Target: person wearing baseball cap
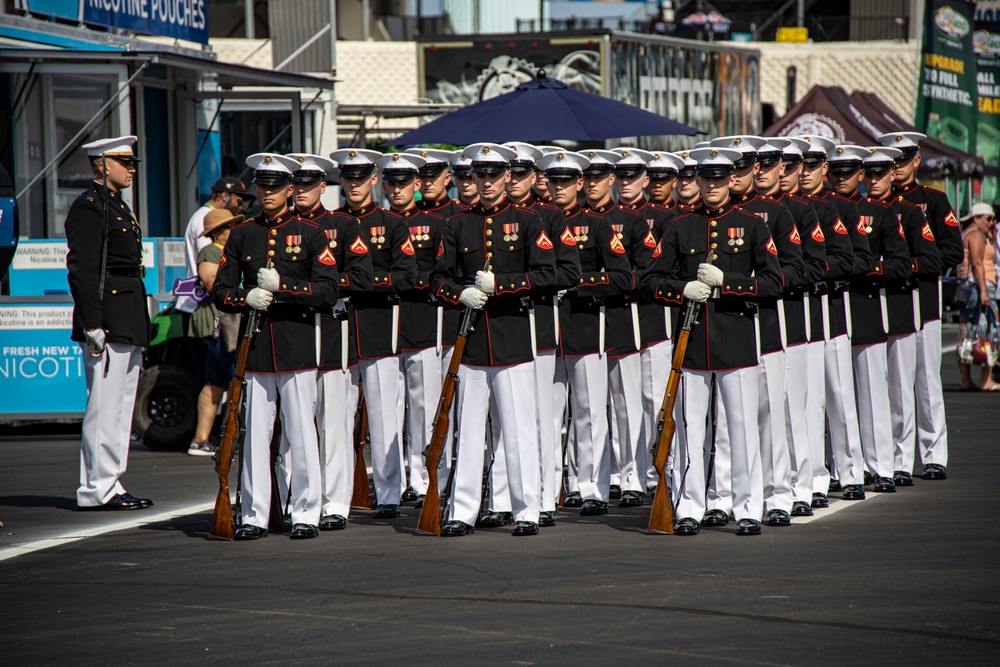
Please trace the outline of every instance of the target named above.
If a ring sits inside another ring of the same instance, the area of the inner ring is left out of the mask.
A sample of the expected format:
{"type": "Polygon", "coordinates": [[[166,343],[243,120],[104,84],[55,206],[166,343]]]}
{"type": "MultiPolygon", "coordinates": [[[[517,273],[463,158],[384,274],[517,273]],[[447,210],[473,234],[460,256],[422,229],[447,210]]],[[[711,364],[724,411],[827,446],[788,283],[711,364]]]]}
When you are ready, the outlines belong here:
{"type": "MultiPolygon", "coordinates": [[[[850,305],[853,327],[851,344],[854,361],[855,386],[865,467],[873,477],[873,491],[878,492],[893,492],[894,439],[892,421],[884,418],[891,413],[888,349],[890,323],[886,285],[909,278],[911,271],[911,260],[906,238],[896,212],[889,204],[871,196],[861,196],[858,186],[866,177],[866,160],[872,155],[868,148],[851,145],[838,145],[830,156],[831,182],[836,193],[851,200],[858,208],[860,216],[857,231],[866,237],[874,257],[878,258],[867,275],[854,277],[850,284],[850,305]]],[[[886,174],[876,185],[886,185],[889,179],[886,174]]]]}
{"type": "MultiPolygon", "coordinates": [[[[917,404],[917,441],[923,466],[922,479],[942,480],[947,478],[948,448],[947,423],[940,372],[941,335],[940,277],[919,279],[920,306],[922,326],[917,335],[918,358],[914,391],[917,404]]],[[[920,207],[926,216],[939,251],[942,273],[962,263],[965,251],[957,217],[945,192],[917,183],[916,176],[921,160],[919,144],[926,136],[915,132],[891,132],[876,137],[878,144],[900,150],[902,154],[895,160],[893,189],[895,194],[920,207]]]]}
{"type": "Polygon", "coordinates": [[[697,161],[702,203],[697,209],[679,215],[658,244],[650,267],[640,280],[640,291],[649,299],[677,307],[690,300],[705,304],[706,311],[694,325],[684,360],[685,380],[676,405],[677,447],[671,472],[674,489],[678,489],[675,535],[696,535],[706,511],[706,459],[712,445],[706,419],[714,379],[726,411],[732,456],[731,472],[734,515],[737,520],[737,536],[761,534],[760,519],[763,513],[763,487],[759,459],[759,433],[757,422],[759,360],[754,307],[747,303],[780,296],[781,282],[777,248],[763,219],[736,206],[729,197],[729,185],[734,169],[734,161],[742,158],[740,151],[712,146],[689,151],[690,158],[697,161]]]}
{"type": "MultiPolygon", "coordinates": [[[[225,176],[218,179],[213,186],[210,198],[193,213],[187,224],[184,236],[185,266],[189,276],[197,275],[198,255],[203,248],[211,244],[211,240],[203,234],[205,217],[212,209],[227,209],[233,214],[245,214],[245,208],[252,200],[243,182],[235,176],[225,176]]],[[[177,304],[183,312],[190,312],[198,305],[182,296],[177,304]]]]}
{"type": "MultiPolygon", "coordinates": [[[[640,297],[636,306],[641,334],[640,362],[642,419],[639,437],[636,445],[634,465],[638,479],[638,488],[628,480],[624,482],[620,505],[626,506],[642,504],[643,493],[651,493],[656,481],[655,468],[649,454],[656,431],[656,421],[669,374],[669,367],[672,351],[671,337],[673,316],[670,307],[640,297]]],[[[651,261],[651,256],[659,240],[674,217],[673,210],[646,199],[645,191],[672,205],[670,194],[682,161],[669,153],[652,152],[630,147],[612,149],[622,157],[615,163],[615,178],[614,187],[618,195],[619,206],[635,213],[644,221],[644,226],[638,230],[642,232],[642,247],[632,255],[639,262],[634,268],[638,276],[645,271],[651,261]]],[[[619,448],[621,443],[613,442],[619,448]]]]}
{"type": "Polygon", "coordinates": [[[535,293],[551,293],[556,282],[555,241],[549,238],[537,213],[511,205],[505,191],[511,161],[517,158],[517,151],[494,143],[476,143],[465,148],[462,155],[470,160],[480,200],[467,212],[451,219],[437,252],[437,262],[431,277],[434,296],[456,306],[484,312],[473,318],[460,370],[455,410],[462,416],[458,424],[457,455],[451,506],[441,535],[455,537],[471,533],[480,509],[485,436],[491,399],[499,425],[514,523],[513,536],[537,535],[540,511],[540,471],[536,384],[534,369],[535,344],[529,298],[535,293]]]}
{"type": "Polygon", "coordinates": [[[291,177],[303,166],[297,159],[270,153],[259,153],[246,158],[246,165],[255,171],[253,181],[262,213],[232,230],[223,252],[211,297],[221,312],[246,313],[249,309],[264,311],[265,325],[256,333],[246,361],[246,432],[243,448],[241,515],[234,539],[255,540],[266,535],[271,501],[271,443],[276,415],[280,408],[282,428],[288,434],[289,448],[286,466],[292,471],[291,505],[292,539],[316,538],[322,510],[322,476],[316,427],[317,369],[321,353],[315,311],[331,309],[338,300],[339,270],[326,236],[320,226],[296,216],[289,206],[294,190],[291,177]]]}
{"type": "Polygon", "coordinates": [[[79,511],[112,511],[145,509],[153,504],[150,500],[137,498],[126,491],[121,480],[127,468],[130,427],[144,348],[149,340],[148,307],[143,279],[142,230],[121,192],[131,186],[136,169],[134,145],[138,137],[128,136],[93,141],[83,145],[90,162],[94,182],[70,206],[65,222],[68,280],[73,306],[71,339],[82,347],[81,361],[87,393],[81,436],[80,463],[80,484],[75,495],[79,511]]]}

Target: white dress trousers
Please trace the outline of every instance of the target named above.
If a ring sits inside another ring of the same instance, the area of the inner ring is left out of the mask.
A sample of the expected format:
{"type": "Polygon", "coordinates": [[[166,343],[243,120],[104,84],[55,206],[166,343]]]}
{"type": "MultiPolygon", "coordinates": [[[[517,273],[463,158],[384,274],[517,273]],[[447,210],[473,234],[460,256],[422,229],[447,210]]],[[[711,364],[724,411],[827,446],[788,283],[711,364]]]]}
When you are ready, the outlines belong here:
{"type": "Polygon", "coordinates": [[[363,359],[359,363],[368,413],[373,477],[378,504],[398,505],[405,486],[405,477],[403,467],[403,429],[404,383],[402,361],[399,355],[374,359],[363,359]]]}
{"type": "Polygon", "coordinates": [[[890,407],[886,347],[885,342],[851,348],[854,362],[855,390],[860,431],[866,469],[877,477],[891,479],[893,471],[894,443],[892,435],[892,420],[890,407]]]}
{"type": "Polygon", "coordinates": [[[644,491],[646,470],[639,468],[639,448],[643,424],[641,363],[640,352],[628,355],[609,359],[609,369],[608,382],[610,391],[612,440],[617,443],[616,455],[618,460],[619,476],[618,483],[623,491],[644,491]]]}
{"type": "Polygon", "coordinates": [[[559,386],[555,383],[557,355],[555,350],[539,351],[534,362],[536,383],[537,409],[537,427],[539,435],[539,450],[541,494],[541,511],[554,512],[558,501],[561,482],[561,420],[557,421],[554,417],[557,413],[561,417],[565,404],[565,383],[559,386]]]}
{"type": "Polygon", "coordinates": [[[894,459],[893,470],[912,472],[916,448],[916,394],[915,389],[917,354],[917,333],[889,337],[887,349],[889,395],[892,421],[892,435],[894,443],[894,459]]]}
{"type": "Polygon", "coordinates": [[[755,367],[716,372],[695,370],[686,370],[682,378],[680,394],[675,405],[675,419],[677,426],[677,449],[672,468],[674,494],[677,504],[676,519],[692,518],[700,522],[706,510],[706,459],[711,446],[706,419],[710,403],[712,375],[716,376],[720,401],[725,411],[731,451],[731,469],[733,513],[737,520],[746,518],[760,520],[763,513],[763,483],[760,463],[759,434],[757,423],[759,369],[755,367]]]}
{"type": "MultiPolygon", "coordinates": [[[[811,503],[813,488],[813,465],[811,456],[808,412],[812,398],[809,391],[808,344],[798,344],[787,347],[784,351],[786,374],[785,426],[790,458],[791,486],[793,502],[811,503]]],[[[822,347],[819,347],[820,361],[822,361],[822,347]]],[[[822,442],[822,434],[817,436],[822,442]]]]}
{"type": "Polygon", "coordinates": [[[602,353],[566,357],[568,380],[571,390],[570,400],[572,408],[572,417],[576,441],[577,486],[583,500],[609,501],[611,451],[608,445],[608,419],[607,412],[608,390],[608,357],[602,353]]]}
{"type": "MultiPolygon", "coordinates": [[[[824,352],[826,392],[826,413],[828,422],[830,446],[837,477],[843,485],[852,484],[863,485],[864,461],[854,389],[854,377],[851,346],[847,335],[840,335],[826,343],[824,352]]],[[[828,490],[829,478],[827,476],[827,486],[819,489],[814,478],[814,490],[826,494],[828,490]]],[[[821,465],[814,461],[814,469],[821,465]]]]}
{"type": "Polygon", "coordinates": [[[658,418],[670,373],[673,347],[672,341],[668,340],[650,345],[640,353],[643,418],[642,431],[637,453],[637,467],[643,480],[642,487],[644,491],[655,489],[658,479],[650,453],[657,436],[658,418]]]}
{"type": "Polygon", "coordinates": [[[504,449],[508,483],[514,520],[537,523],[540,511],[539,482],[539,447],[536,427],[535,380],[533,365],[529,362],[505,367],[490,367],[462,365],[459,371],[460,382],[457,394],[458,416],[458,451],[449,519],[474,525],[480,509],[482,476],[484,463],[483,435],[486,431],[490,397],[495,395],[500,428],[504,438],[504,449]]]}
{"type": "Polygon", "coordinates": [[[423,451],[433,437],[433,424],[443,381],[441,372],[442,354],[438,354],[436,348],[432,347],[421,350],[404,351],[401,355],[405,379],[406,419],[406,457],[409,468],[409,485],[417,495],[427,494],[428,478],[423,451]]]}
{"type": "Polygon", "coordinates": [[[710,401],[706,407],[708,411],[706,430],[707,437],[705,461],[705,471],[708,481],[706,496],[706,509],[711,510],[716,509],[731,515],[733,509],[730,440],[726,410],[718,392],[717,381],[713,388],[714,394],[710,394],[710,401]]]}
{"type": "Polygon", "coordinates": [[[335,515],[347,518],[350,510],[350,503],[353,493],[355,458],[354,449],[355,417],[359,396],[360,371],[356,365],[345,370],[335,370],[319,372],[318,379],[316,422],[318,427],[320,454],[322,494],[322,516],[335,515]]]}
{"type": "Polygon", "coordinates": [[[809,453],[812,469],[811,482],[812,492],[827,495],[831,476],[826,466],[826,369],[825,354],[826,344],[823,340],[806,344],[806,366],[807,370],[806,385],[807,402],[805,414],[806,428],[809,440],[809,453]]]}
{"type": "Polygon", "coordinates": [[[241,480],[242,498],[242,523],[267,528],[270,509],[272,465],[270,447],[280,397],[281,424],[289,442],[288,457],[285,463],[293,481],[291,491],[290,510],[292,522],[317,526],[320,520],[322,495],[318,437],[315,422],[317,395],[317,372],[313,370],[279,373],[247,373],[247,406],[245,444],[242,451],[243,469],[241,480]]]}
{"type": "Polygon", "coordinates": [[[915,385],[916,401],[916,422],[918,443],[922,464],[948,465],[948,435],[941,377],[941,320],[923,322],[923,329],[916,334],[917,340],[917,356],[915,385]]]}
{"type": "Polygon", "coordinates": [[[762,355],[759,363],[758,410],[758,425],[760,436],[761,465],[763,480],[763,499],[765,512],[776,509],[791,512],[793,501],[791,482],[791,462],[787,437],[785,411],[786,393],[786,367],[785,352],[780,350],[762,355]]]}
{"type": "Polygon", "coordinates": [[[494,393],[490,397],[489,413],[487,422],[485,467],[489,476],[488,491],[488,509],[497,512],[512,512],[512,507],[507,477],[506,456],[503,435],[500,428],[500,419],[496,402],[496,397],[494,393]]]}
{"type": "Polygon", "coordinates": [[[126,493],[119,479],[126,471],[136,390],[142,363],[142,347],[122,343],[106,343],[105,353],[98,357],[92,356],[88,345],[81,342],[85,380],[88,396],[82,426],[80,470],[80,485],[77,491],[77,504],[81,507],[91,507],[106,504],[117,494],[126,493]]]}

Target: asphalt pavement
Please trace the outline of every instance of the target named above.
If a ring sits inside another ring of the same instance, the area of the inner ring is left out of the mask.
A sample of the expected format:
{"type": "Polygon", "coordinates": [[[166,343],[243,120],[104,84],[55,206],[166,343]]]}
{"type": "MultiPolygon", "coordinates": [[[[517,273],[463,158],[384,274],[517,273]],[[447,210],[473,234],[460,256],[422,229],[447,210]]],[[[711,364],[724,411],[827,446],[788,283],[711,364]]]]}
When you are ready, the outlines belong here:
{"type": "Polygon", "coordinates": [[[990,512],[1000,502],[995,476],[1000,468],[997,423],[1000,395],[958,392],[953,354],[944,358],[950,448],[949,479],[935,483],[918,479],[913,487],[851,503],[831,493],[831,508],[786,528],[764,528],[761,537],[736,538],[734,524],[689,538],[650,534],[645,530],[649,508],[612,508],[606,517],[586,518],[566,509],[537,537],[513,539],[509,527],[451,539],[417,535],[418,510],[406,505],[399,520],[377,521],[369,510],[353,511],[348,529],[299,542],[278,534],[250,543],[216,541],[207,535],[217,483],[211,460],[133,446],[125,483],[130,492],[156,500],[153,509],[121,513],[76,513],[79,438],[13,435],[0,439],[0,633],[4,665],[294,664],[521,665],[577,664],[792,665],[817,664],[983,665],[1000,663],[1000,536],[990,512]]]}

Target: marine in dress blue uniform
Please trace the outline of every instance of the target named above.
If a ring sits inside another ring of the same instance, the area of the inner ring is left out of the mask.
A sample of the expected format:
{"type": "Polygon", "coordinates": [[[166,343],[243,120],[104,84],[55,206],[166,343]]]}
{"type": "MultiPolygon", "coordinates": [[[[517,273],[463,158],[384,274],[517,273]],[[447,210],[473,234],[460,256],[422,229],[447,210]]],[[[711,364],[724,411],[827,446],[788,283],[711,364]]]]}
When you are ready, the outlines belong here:
{"type": "Polygon", "coordinates": [[[131,135],[83,144],[94,172],[94,183],[72,203],[65,222],[68,280],[74,303],[71,339],[81,344],[85,379],[88,394],[81,433],[80,484],[76,496],[79,510],[140,510],[153,504],[150,500],[137,498],[126,491],[120,480],[126,471],[133,409],[142,361],[142,349],[148,344],[149,322],[145,291],[141,227],[122,197],[122,190],[131,186],[137,160],[133,148],[137,138],[131,135]]]}
{"type": "Polygon", "coordinates": [[[243,449],[241,523],[234,536],[239,540],[254,540],[265,535],[271,500],[271,441],[280,398],[281,422],[290,442],[288,464],[292,476],[291,499],[292,538],[315,538],[322,511],[321,475],[318,438],[315,423],[319,358],[316,311],[328,311],[338,300],[339,270],[324,231],[317,224],[297,218],[287,205],[293,190],[290,179],[300,163],[286,156],[263,153],[250,156],[245,163],[254,170],[257,199],[262,207],[262,214],[233,229],[225,247],[211,295],[217,307],[224,312],[245,312],[249,308],[265,311],[260,330],[254,337],[247,360],[246,431],[243,449]]]}

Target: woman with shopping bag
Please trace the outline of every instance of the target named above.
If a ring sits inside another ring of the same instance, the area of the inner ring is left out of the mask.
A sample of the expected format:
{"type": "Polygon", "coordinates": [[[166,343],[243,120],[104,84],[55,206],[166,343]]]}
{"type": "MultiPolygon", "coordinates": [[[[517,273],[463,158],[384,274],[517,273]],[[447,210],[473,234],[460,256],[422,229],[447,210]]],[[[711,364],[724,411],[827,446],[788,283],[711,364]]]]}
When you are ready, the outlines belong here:
{"type": "Polygon", "coordinates": [[[992,298],[997,286],[995,217],[993,207],[983,202],[976,202],[966,216],[960,218],[963,225],[962,236],[965,254],[962,264],[958,268],[957,276],[971,288],[968,302],[960,317],[960,330],[958,344],[958,363],[962,381],[961,391],[992,391],[1000,389],[1000,384],[991,379],[991,368],[996,361],[1000,336],[997,324],[998,318],[997,307],[992,298]],[[982,365],[979,382],[972,381],[971,370],[973,363],[982,365]]]}

